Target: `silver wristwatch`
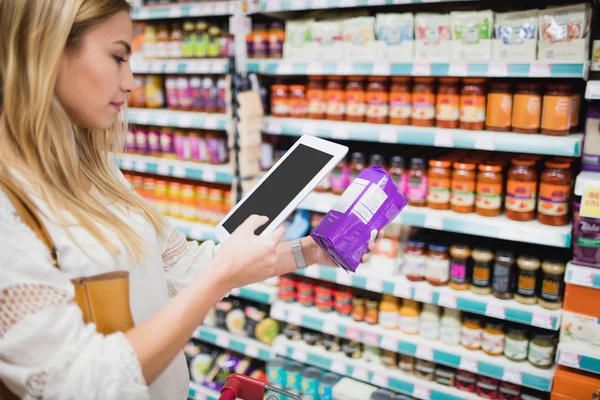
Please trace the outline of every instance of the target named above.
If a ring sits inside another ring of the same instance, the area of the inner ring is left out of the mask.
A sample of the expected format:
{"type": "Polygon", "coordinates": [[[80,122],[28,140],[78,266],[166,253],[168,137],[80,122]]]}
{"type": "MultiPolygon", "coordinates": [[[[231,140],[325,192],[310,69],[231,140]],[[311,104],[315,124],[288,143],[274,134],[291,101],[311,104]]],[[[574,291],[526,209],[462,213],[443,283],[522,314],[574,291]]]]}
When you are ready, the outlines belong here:
{"type": "Polygon", "coordinates": [[[297,239],[292,241],[292,252],[296,262],[297,269],[302,269],[307,267],[307,265],[305,259],[303,255],[301,243],[300,239],[297,239]]]}

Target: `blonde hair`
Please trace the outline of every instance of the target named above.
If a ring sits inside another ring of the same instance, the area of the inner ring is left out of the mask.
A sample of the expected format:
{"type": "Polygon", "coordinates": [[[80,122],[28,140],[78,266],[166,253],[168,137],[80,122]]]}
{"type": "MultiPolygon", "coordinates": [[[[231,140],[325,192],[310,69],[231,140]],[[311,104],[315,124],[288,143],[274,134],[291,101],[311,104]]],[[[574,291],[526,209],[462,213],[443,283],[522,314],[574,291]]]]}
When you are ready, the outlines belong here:
{"type": "MultiPolygon", "coordinates": [[[[129,11],[130,7],[126,0],[0,0],[0,107],[0,134],[9,151],[16,161],[10,167],[24,176],[47,203],[51,214],[68,232],[71,225],[66,218],[68,213],[110,252],[118,253],[119,247],[101,227],[105,227],[122,241],[127,252],[138,262],[145,257],[147,245],[139,235],[106,207],[106,201],[120,205],[141,215],[150,222],[159,234],[164,233],[163,217],[133,192],[126,189],[111,170],[109,152],[119,153],[124,149],[126,125],[117,118],[111,130],[99,131],[73,125],[54,93],[60,61],[65,51],[78,51],[89,29],[122,11],[129,11]]],[[[15,183],[5,164],[0,171],[15,183]]]]}

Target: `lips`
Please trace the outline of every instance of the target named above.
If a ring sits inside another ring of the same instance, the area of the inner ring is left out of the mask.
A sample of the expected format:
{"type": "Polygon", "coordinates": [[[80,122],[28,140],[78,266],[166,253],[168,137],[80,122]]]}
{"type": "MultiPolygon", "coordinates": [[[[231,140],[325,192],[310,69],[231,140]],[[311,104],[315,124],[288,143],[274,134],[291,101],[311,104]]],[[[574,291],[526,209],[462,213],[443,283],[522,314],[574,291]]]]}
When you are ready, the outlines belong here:
{"type": "Polygon", "coordinates": [[[118,112],[120,112],[121,108],[121,106],[125,103],[123,102],[111,102],[110,105],[118,112]]]}

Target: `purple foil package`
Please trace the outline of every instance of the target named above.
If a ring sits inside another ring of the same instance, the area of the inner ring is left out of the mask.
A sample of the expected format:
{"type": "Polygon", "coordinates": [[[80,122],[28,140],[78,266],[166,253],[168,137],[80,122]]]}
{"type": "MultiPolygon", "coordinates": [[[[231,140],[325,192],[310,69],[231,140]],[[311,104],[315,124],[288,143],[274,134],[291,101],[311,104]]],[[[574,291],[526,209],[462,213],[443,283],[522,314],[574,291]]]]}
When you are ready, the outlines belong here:
{"type": "Polygon", "coordinates": [[[348,271],[355,272],[367,250],[368,241],[373,239],[378,231],[395,219],[403,208],[407,205],[407,201],[384,168],[376,166],[363,170],[346,190],[334,206],[327,214],[311,235],[318,245],[340,266],[348,271]]]}
{"type": "Polygon", "coordinates": [[[600,267],[600,219],[588,217],[584,217],[579,214],[580,210],[580,203],[574,200],[573,205],[573,237],[572,241],[573,253],[573,261],[578,264],[596,267],[600,267]]]}

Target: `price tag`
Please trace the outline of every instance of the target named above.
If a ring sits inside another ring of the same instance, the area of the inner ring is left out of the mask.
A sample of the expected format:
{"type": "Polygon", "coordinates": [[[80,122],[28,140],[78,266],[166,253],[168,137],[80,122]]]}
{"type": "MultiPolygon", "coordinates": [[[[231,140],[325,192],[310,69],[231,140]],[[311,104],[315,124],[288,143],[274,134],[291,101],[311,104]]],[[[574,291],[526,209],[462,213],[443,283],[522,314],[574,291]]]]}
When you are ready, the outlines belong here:
{"type": "Polygon", "coordinates": [[[148,19],[152,16],[151,15],[150,9],[144,7],[140,9],[139,8],[138,16],[137,14],[138,19],[148,19]]]}
{"type": "Polygon", "coordinates": [[[228,348],[230,344],[229,338],[228,338],[224,336],[218,335],[216,339],[216,345],[223,348],[228,348]]]}
{"type": "Polygon", "coordinates": [[[321,62],[317,61],[312,61],[308,63],[307,68],[307,74],[310,75],[321,75],[323,72],[323,65],[321,62]]]}
{"type": "Polygon", "coordinates": [[[334,139],[343,140],[348,140],[349,138],[349,134],[347,130],[347,125],[346,127],[344,123],[333,124],[332,134],[332,138],[334,139]]]}
{"type": "Polygon", "coordinates": [[[432,361],[433,359],[433,350],[431,347],[424,345],[418,345],[417,348],[415,357],[423,360],[432,361]]]}
{"type": "Polygon", "coordinates": [[[383,281],[376,279],[372,278],[368,278],[366,284],[366,289],[377,293],[382,293],[383,291],[383,285],[384,287],[383,281]]]}
{"type": "MultiPolygon", "coordinates": [[[[390,62],[377,61],[373,63],[372,71],[371,75],[385,76],[389,76],[391,72],[390,62]]],[[[385,0],[381,0],[382,4],[385,4],[385,0]]]]}
{"type": "Polygon", "coordinates": [[[281,134],[282,130],[282,124],[280,120],[275,118],[269,118],[267,122],[266,127],[266,131],[271,134],[281,134]]]}
{"type": "Polygon", "coordinates": [[[208,73],[210,68],[210,62],[203,60],[198,62],[196,66],[196,71],[199,73],[208,73]]]}
{"type": "Polygon", "coordinates": [[[491,302],[488,302],[486,308],[485,315],[501,319],[505,319],[506,310],[505,306],[491,302]]]}
{"type": "Polygon", "coordinates": [[[416,287],[414,299],[421,302],[426,303],[431,303],[432,301],[433,293],[432,289],[426,286],[422,286],[420,285],[416,287]]]}
{"type": "Polygon", "coordinates": [[[505,368],[503,373],[503,377],[502,380],[508,382],[520,385],[522,384],[522,373],[520,372],[512,371],[505,368]]]}
{"type": "Polygon", "coordinates": [[[374,373],[371,381],[374,385],[382,387],[387,388],[389,384],[389,377],[383,374],[379,373],[374,373]]]}
{"type": "Polygon", "coordinates": [[[330,334],[333,335],[338,335],[338,328],[337,324],[329,320],[326,320],[324,323],[323,328],[322,328],[324,333],[330,334]]]}
{"type": "Polygon", "coordinates": [[[168,61],[165,67],[165,72],[168,73],[176,73],[178,70],[178,63],[175,61],[168,61]]]}
{"type": "Polygon", "coordinates": [[[120,164],[120,168],[124,170],[133,170],[133,164],[134,164],[132,159],[126,156],[125,156],[121,159],[120,164]]]}
{"type": "Polygon", "coordinates": [[[377,333],[371,332],[364,332],[363,337],[363,342],[368,345],[375,346],[379,346],[380,338],[380,337],[377,333]]]}
{"type": "Polygon", "coordinates": [[[336,73],[339,75],[351,75],[353,71],[353,63],[346,61],[342,61],[337,64],[336,69],[336,73]]]}
{"type": "Polygon", "coordinates": [[[218,125],[218,121],[217,118],[211,117],[207,117],[204,122],[204,129],[211,130],[217,129],[218,125]]]}
{"type": "Polygon", "coordinates": [[[169,12],[169,18],[178,18],[182,17],[182,10],[181,6],[171,6],[169,12]]]}
{"type": "Polygon", "coordinates": [[[416,76],[430,76],[431,74],[431,65],[430,63],[422,62],[415,62],[417,63],[413,63],[411,74],[411,75],[416,76]]]}
{"type": "Polygon", "coordinates": [[[168,163],[163,161],[159,161],[157,164],[157,174],[160,175],[165,176],[169,176],[170,171],[170,167],[168,163]]]}
{"type": "Polygon", "coordinates": [[[195,392],[194,396],[194,400],[208,400],[208,396],[205,394],[199,392],[195,392]]]}
{"type": "Polygon", "coordinates": [[[339,361],[333,361],[331,365],[331,370],[336,373],[342,375],[346,375],[347,373],[347,365],[339,361]]]}
{"type": "Polygon", "coordinates": [[[453,131],[449,130],[438,129],[440,130],[436,130],[434,138],[434,146],[439,147],[453,147],[454,143],[453,142],[453,131]]]}
{"type": "Polygon", "coordinates": [[[284,308],[281,303],[276,303],[271,306],[270,315],[272,317],[275,319],[280,320],[285,320],[285,315],[286,313],[284,308]]]}
{"type": "Polygon", "coordinates": [[[184,114],[179,117],[179,125],[184,128],[193,126],[192,125],[192,116],[187,113],[184,114]]]}
{"type": "Polygon", "coordinates": [[[273,348],[275,353],[279,355],[287,356],[287,349],[285,341],[279,340],[280,341],[275,341],[273,348]]]}
{"type": "Polygon", "coordinates": [[[442,290],[439,294],[438,305],[441,306],[448,308],[455,309],[457,308],[457,297],[455,294],[446,292],[442,290]]]}
{"type": "Polygon", "coordinates": [[[304,135],[309,135],[316,136],[317,132],[317,128],[315,123],[313,122],[307,122],[302,125],[301,130],[301,134],[304,135]]]}
{"type": "Polygon", "coordinates": [[[442,216],[440,215],[430,214],[425,215],[424,226],[426,228],[438,230],[443,230],[444,224],[444,220],[442,216]]]}
{"type": "Polygon", "coordinates": [[[190,60],[185,62],[185,72],[188,73],[194,73],[198,72],[198,65],[199,61],[190,60]]]}
{"type": "Polygon", "coordinates": [[[281,0],[263,0],[267,3],[266,6],[266,10],[269,11],[281,11],[282,9],[282,7],[281,0]]]}
{"type": "Polygon", "coordinates": [[[352,275],[346,271],[342,269],[338,269],[336,272],[336,283],[347,286],[351,286],[352,282],[352,275]]]}
{"type": "Polygon", "coordinates": [[[486,132],[477,132],[475,136],[475,149],[493,151],[495,151],[495,134],[490,133],[486,132]]]}
{"type": "Polygon", "coordinates": [[[138,172],[146,172],[146,162],[142,160],[136,160],[134,163],[134,170],[138,172]]]}
{"type": "Polygon", "coordinates": [[[190,9],[190,15],[191,17],[196,16],[201,16],[206,15],[209,8],[210,7],[208,3],[201,3],[199,4],[193,4],[190,9]]]}
{"type": "Polygon", "coordinates": [[[307,354],[304,350],[298,349],[294,349],[293,353],[293,357],[295,361],[296,360],[300,362],[306,362],[307,358],[307,354]]]}
{"type": "Polygon", "coordinates": [[[393,0],[393,4],[410,4],[414,1],[412,0],[393,0]]]}
{"type": "Polygon", "coordinates": [[[468,72],[469,66],[467,62],[454,62],[450,63],[449,68],[448,75],[451,76],[468,76],[468,72]]]}
{"type": "Polygon", "coordinates": [[[459,366],[459,369],[468,371],[473,373],[477,373],[478,371],[478,363],[476,360],[461,358],[459,366]]]}
{"type": "Polygon", "coordinates": [[[533,326],[537,326],[542,328],[551,329],[553,328],[553,319],[551,315],[544,313],[534,312],[532,318],[532,324],[533,326]]]}
{"type": "Polygon", "coordinates": [[[491,62],[488,64],[488,68],[487,75],[490,77],[504,77],[508,76],[508,67],[507,63],[501,62],[491,62]]]}
{"type": "Polygon", "coordinates": [[[398,347],[399,345],[398,340],[394,339],[390,337],[384,337],[386,336],[382,337],[380,345],[382,348],[396,352],[398,351],[398,347]]]}
{"type": "Polygon", "coordinates": [[[357,0],[340,0],[340,6],[338,6],[342,8],[347,7],[353,7],[357,6],[357,0]]]}
{"type": "Polygon", "coordinates": [[[320,277],[320,268],[317,266],[312,266],[304,270],[304,275],[311,278],[319,279],[320,277]]]}
{"type": "Polygon", "coordinates": [[[204,169],[202,172],[202,180],[206,182],[216,182],[217,178],[217,175],[215,170],[211,169],[204,169]]]}
{"type": "Polygon", "coordinates": [[[579,368],[580,366],[580,355],[576,354],[566,351],[561,350],[559,353],[559,358],[558,363],[562,365],[574,368],[579,368]]]}
{"type": "Polygon", "coordinates": [[[255,359],[259,357],[260,352],[258,347],[253,344],[247,344],[245,349],[244,354],[250,357],[255,359]]]}
{"type": "Polygon", "coordinates": [[[529,76],[532,77],[550,77],[551,75],[551,64],[547,63],[532,63],[530,66],[529,72],[529,76]]]}
{"type": "Polygon", "coordinates": [[[148,124],[149,120],[149,114],[147,111],[143,111],[139,113],[138,112],[138,117],[133,119],[134,120],[130,122],[141,124],[144,125],[148,124]]]}
{"type": "Polygon", "coordinates": [[[185,178],[186,176],[186,170],[184,166],[175,164],[173,167],[173,176],[176,177],[181,178],[185,178]]]}
{"type": "Polygon", "coordinates": [[[574,265],[569,265],[568,276],[570,276],[568,283],[582,286],[593,287],[593,283],[594,275],[588,268],[581,268],[574,265]]]}
{"type": "Polygon", "coordinates": [[[348,339],[356,341],[360,341],[361,336],[361,332],[360,329],[353,327],[347,327],[345,335],[348,339]]]}
{"type": "Polygon", "coordinates": [[[306,9],[307,7],[307,0],[292,0],[290,7],[291,10],[299,10],[306,9]]]}
{"type": "Polygon", "coordinates": [[[229,2],[227,1],[217,1],[219,2],[214,3],[214,15],[225,15],[229,13],[229,2]]]}
{"type": "Polygon", "coordinates": [[[210,73],[212,73],[217,74],[226,72],[226,61],[224,60],[215,60],[210,63],[210,67],[209,69],[210,73]]]}
{"type": "Polygon", "coordinates": [[[163,72],[164,64],[163,62],[157,61],[152,61],[150,67],[150,72],[153,73],[161,73],[163,72]]]}
{"type": "Polygon", "coordinates": [[[280,75],[292,75],[293,73],[293,62],[283,61],[278,64],[277,69],[277,74],[280,75]]]}
{"type": "Polygon", "coordinates": [[[158,115],[156,124],[160,126],[168,126],[169,124],[169,115],[166,113],[159,113],[158,115]]]}
{"type": "Polygon", "coordinates": [[[241,293],[241,289],[239,288],[233,288],[230,292],[231,295],[234,296],[239,297],[239,296],[241,293]]]}
{"type": "Polygon", "coordinates": [[[394,295],[401,298],[405,298],[409,299],[412,298],[412,293],[411,286],[406,282],[402,281],[400,282],[396,282],[394,286],[394,295]]]}
{"type": "Polygon", "coordinates": [[[327,0],[312,0],[311,8],[314,9],[319,9],[328,8],[328,4],[327,0]]]}
{"type": "Polygon", "coordinates": [[[600,81],[588,81],[586,85],[585,99],[592,100],[600,99],[600,81]]]}
{"type": "Polygon", "coordinates": [[[287,320],[288,322],[298,326],[302,324],[303,314],[300,312],[290,312],[292,313],[288,313],[288,317],[287,320]]]}
{"type": "Polygon", "coordinates": [[[352,377],[359,380],[367,382],[369,381],[368,371],[362,368],[356,367],[355,366],[352,373],[352,377]]]}
{"type": "Polygon", "coordinates": [[[415,385],[413,391],[413,397],[418,398],[416,399],[429,400],[430,398],[430,389],[419,385],[415,385]]]}
{"type": "Polygon", "coordinates": [[[380,132],[379,137],[379,141],[383,143],[397,143],[398,141],[398,133],[395,128],[389,127],[383,127],[380,132]]]}

